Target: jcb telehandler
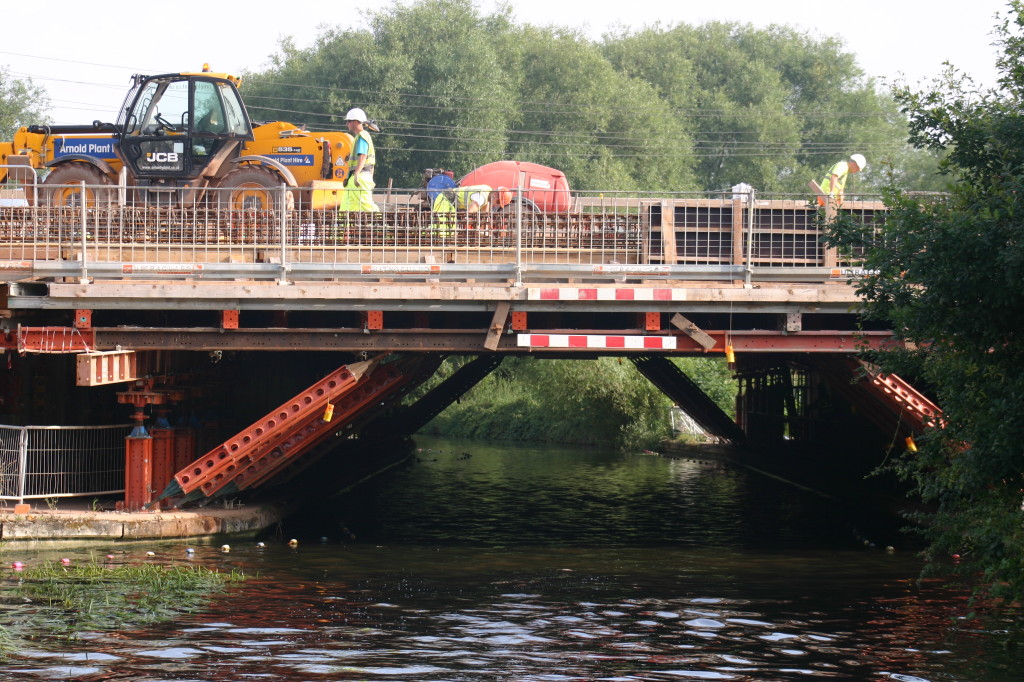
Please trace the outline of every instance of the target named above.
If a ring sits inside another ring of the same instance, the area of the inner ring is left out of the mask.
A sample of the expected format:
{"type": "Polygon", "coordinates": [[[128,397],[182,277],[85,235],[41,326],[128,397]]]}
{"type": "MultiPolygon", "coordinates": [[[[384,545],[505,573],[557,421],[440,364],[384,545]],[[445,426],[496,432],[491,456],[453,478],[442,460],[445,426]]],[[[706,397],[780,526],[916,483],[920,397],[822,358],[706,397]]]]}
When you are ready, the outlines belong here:
{"type": "Polygon", "coordinates": [[[237,89],[241,79],[224,73],[211,73],[206,66],[201,72],[135,76],[116,123],[95,122],[84,126],[28,126],[17,131],[12,142],[0,142],[0,183],[20,184],[29,203],[37,200],[42,205],[74,205],[83,199],[82,183],[88,186],[84,196],[87,205],[111,205],[120,199],[129,205],[150,204],[189,206],[216,202],[234,209],[271,209],[283,200],[290,206],[297,201],[310,208],[327,207],[336,204],[347,172],[346,162],[353,140],[347,132],[309,132],[300,126],[278,121],[253,124],[237,89]],[[32,187],[37,177],[44,176],[40,184],[32,187]]]}

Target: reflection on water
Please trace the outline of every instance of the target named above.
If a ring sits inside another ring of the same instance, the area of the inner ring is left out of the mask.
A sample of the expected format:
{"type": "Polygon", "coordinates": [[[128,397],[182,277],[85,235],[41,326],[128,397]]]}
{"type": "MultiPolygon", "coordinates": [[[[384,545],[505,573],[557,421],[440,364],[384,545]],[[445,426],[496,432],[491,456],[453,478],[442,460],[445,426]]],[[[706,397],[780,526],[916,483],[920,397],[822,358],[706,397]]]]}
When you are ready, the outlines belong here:
{"type": "Polygon", "coordinates": [[[216,541],[186,556],[184,543],[120,547],[124,560],[190,561],[213,567],[241,567],[252,577],[201,612],[142,631],[90,633],[77,643],[42,640],[7,664],[3,679],[168,680],[793,680],[1001,681],[1021,678],[1024,667],[976,622],[949,620],[966,611],[963,595],[915,582],[919,564],[891,528],[820,497],[716,462],[564,449],[532,449],[425,440],[415,462],[299,520],[264,548],[233,540],[231,554],[220,554],[216,541]],[[898,548],[893,554],[863,546],[863,537],[898,548]],[[292,535],[300,539],[297,549],[285,545],[292,535]],[[344,541],[343,525],[356,539],[344,541]]]}

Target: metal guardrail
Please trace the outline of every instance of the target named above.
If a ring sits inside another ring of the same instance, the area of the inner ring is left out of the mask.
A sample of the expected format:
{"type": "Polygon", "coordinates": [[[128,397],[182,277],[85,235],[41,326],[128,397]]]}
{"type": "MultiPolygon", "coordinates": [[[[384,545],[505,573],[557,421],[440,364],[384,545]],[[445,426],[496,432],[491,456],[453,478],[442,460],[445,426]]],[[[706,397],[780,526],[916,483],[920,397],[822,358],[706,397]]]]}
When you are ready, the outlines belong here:
{"type": "MultiPolygon", "coordinates": [[[[0,169],[6,169],[1,173],[5,178],[5,182],[0,184],[0,207],[15,207],[37,205],[39,201],[39,177],[35,169],[28,165],[22,164],[0,164],[0,169]]],[[[27,161],[28,157],[15,157],[27,161]]]]}
{"type": "MultiPolygon", "coordinates": [[[[817,206],[798,196],[759,196],[754,193],[684,194],[603,193],[576,195],[571,209],[557,213],[515,211],[436,215],[420,207],[414,190],[377,195],[379,212],[340,213],[333,209],[311,209],[304,199],[285,201],[285,188],[269,190],[281,195],[267,210],[228,210],[211,189],[204,202],[191,205],[124,205],[134,188],[122,188],[117,199],[100,206],[91,198],[106,187],[82,186],[79,205],[0,207],[0,269],[16,280],[18,275],[45,278],[141,280],[165,279],[307,281],[340,279],[350,281],[389,279],[540,281],[569,277],[609,282],[624,278],[736,281],[777,280],[799,282],[835,279],[834,267],[855,265],[822,247],[817,206]]],[[[857,213],[866,221],[883,221],[885,207],[878,201],[847,201],[841,211],[857,213]]]]}
{"type": "Polygon", "coordinates": [[[11,500],[20,503],[24,500],[79,496],[94,496],[124,492],[125,438],[131,430],[131,424],[106,426],[16,426],[0,425],[0,500],[11,500]]]}

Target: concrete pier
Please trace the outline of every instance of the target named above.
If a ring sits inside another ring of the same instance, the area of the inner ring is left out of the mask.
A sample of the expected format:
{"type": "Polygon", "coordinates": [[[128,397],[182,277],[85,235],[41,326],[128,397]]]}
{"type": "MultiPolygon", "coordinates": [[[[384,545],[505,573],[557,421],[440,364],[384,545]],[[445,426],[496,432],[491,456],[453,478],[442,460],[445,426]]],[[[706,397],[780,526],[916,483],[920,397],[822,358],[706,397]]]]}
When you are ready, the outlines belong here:
{"type": "Polygon", "coordinates": [[[12,508],[0,509],[0,541],[5,543],[60,544],[88,543],[99,540],[134,541],[170,539],[188,539],[218,536],[251,536],[279,522],[283,516],[283,511],[275,506],[263,504],[230,508],[205,508],[190,510],[167,510],[144,512],[103,511],[84,509],[33,509],[16,514],[12,508]]]}

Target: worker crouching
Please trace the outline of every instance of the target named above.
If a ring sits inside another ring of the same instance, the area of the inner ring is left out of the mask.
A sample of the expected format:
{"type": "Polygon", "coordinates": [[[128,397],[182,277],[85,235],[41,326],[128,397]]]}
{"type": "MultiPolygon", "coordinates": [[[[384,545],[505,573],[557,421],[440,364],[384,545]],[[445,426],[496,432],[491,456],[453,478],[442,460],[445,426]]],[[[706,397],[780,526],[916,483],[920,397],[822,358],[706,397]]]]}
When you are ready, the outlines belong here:
{"type": "Polygon", "coordinates": [[[442,237],[449,238],[454,236],[457,223],[457,213],[461,210],[469,214],[473,214],[491,210],[493,206],[503,208],[512,202],[513,192],[507,188],[501,187],[494,189],[487,185],[469,185],[471,186],[457,187],[439,192],[432,203],[432,227],[435,233],[442,237]]]}
{"type": "Polygon", "coordinates": [[[866,160],[862,154],[854,153],[846,160],[841,161],[832,166],[820,184],[821,192],[817,198],[819,206],[826,206],[826,197],[838,207],[842,205],[845,197],[845,186],[849,175],[857,173],[866,168],[866,160]]]}

